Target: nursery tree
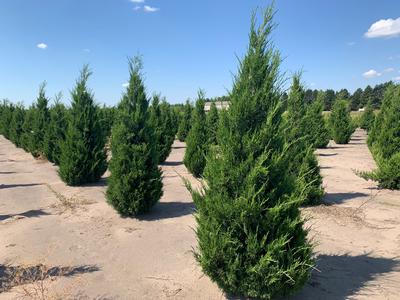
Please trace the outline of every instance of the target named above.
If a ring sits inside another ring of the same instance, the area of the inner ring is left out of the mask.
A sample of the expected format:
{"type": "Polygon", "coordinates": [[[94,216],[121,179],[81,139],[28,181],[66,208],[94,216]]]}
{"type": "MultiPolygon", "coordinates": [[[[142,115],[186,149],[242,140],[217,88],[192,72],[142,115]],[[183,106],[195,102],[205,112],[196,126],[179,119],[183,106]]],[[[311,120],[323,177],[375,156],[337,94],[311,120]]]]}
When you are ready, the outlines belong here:
{"type": "Polygon", "coordinates": [[[294,74],[293,81],[288,97],[287,112],[287,137],[288,143],[294,143],[291,147],[291,162],[289,167],[294,176],[299,177],[298,184],[304,188],[304,193],[306,198],[304,204],[309,205],[319,203],[323,196],[324,192],[322,185],[322,178],[317,160],[314,153],[314,134],[313,129],[307,116],[307,109],[305,101],[305,95],[304,90],[300,82],[300,74],[294,74]]]}
{"type": "Polygon", "coordinates": [[[373,111],[372,103],[373,102],[369,101],[360,119],[360,127],[368,131],[371,129],[375,120],[374,109],[373,111]]]}
{"type": "Polygon", "coordinates": [[[177,136],[178,134],[178,138],[181,142],[185,141],[191,127],[192,121],[191,122],[192,112],[192,106],[189,101],[188,99],[184,107],[183,114],[181,118],[179,126],[177,136]]]}
{"type": "Polygon", "coordinates": [[[50,118],[48,107],[48,100],[45,93],[46,82],[43,82],[39,88],[39,94],[35,104],[34,103],[35,107],[33,115],[33,121],[31,127],[31,133],[32,131],[30,150],[31,154],[35,157],[39,156],[44,154],[44,139],[50,118]]]}
{"type": "Polygon", "coordinates": [[[196,100],[194,113],[192,119],[192,126],[187,137],[186,142],[186,149],[184,159],[184,163],[187,168],[195,177],[199,177],[202,175],[204,168],[206,164],[206,159],[207,151],[209,146],[208,142],[207,131],[206,117],[204,109],[204,92],[200,90],[198,93],[198,99],[196,100]]]}
{"type": "Polygon", "coordinates": [[[57,165],[60,163],[61,150],[61,146],[64,142],[65,138],[66,128],[68,127],[67,112],[66,108],[61,102],[61,92],[56,97],[53,107],[51,107],[50,112],[50,121],[46,133],[44,141],[44,153],[47,159],[57,165]]]}
{"type": "Polygon", "coordinates": [[[24,150],[31,153],[37,150],[36,149],[34,142],[34,138],[32,132],[32,125],[34,122],[36,114],[36,108],[34,104],[33,104],[26,110],[25,115],[24,122],[22,128],[21,145],[24,150]]]}
{"type": "Polygon", "coordinates": [[[312,144],[315,148],[325,148],[329,142],[330,136],[325,119],[323,115],[323,103],[322,94],[318,93],[317,99],[313,103],[308,106],[305,117],[306,121],[305,122],[308,129],[309,134],[309,138],[312,144]]]}
{"type": "Polygon", "coordinates": [[[204,174],[205,182],[202,193],[192,191],[197,210],[196,219],[198,224],[196,232],[198,241],[197,259],[206,274],[228,293],[243,295],[249,297],[268,299],[289,294],[301,288],[307,280],[313,263],[311,256],[312,248],[307,239],[299,209],[299,205],[304,202],[304,196],[297,186],[296,180],[289,171],[290,152],[285,142],[285,136],[282,122],[283,106],[279,89],[281,78],[279,74],[280,56],[273,46],[270,37],[274,24],[272,23],[273,9],[269,7],[264,14],[263,24],[257,29],[253,17],[247,53],[241,62],[230,95],[230,108],[221,117],[217,136],[218,146],[209,154],[204,174]]]}
{"type": "Polygon", "coordinates": [[[22,104],[17,104],[13,112],[11,122],[9,126],[10,126],[10,139],[17,147],[21,147],[22,141],[23,126],[24,122],[25,112],[24,108],[22,104]]]}
{"type": "Polygon", "coordinates": [[[343,100],[336,100],[333,106],[329,121],[331,129],[332,135],[333,140],[338,144],[347,144],[350,140],[352,134],[354,130],[351,119],[350,112],[348,106],[347,101],[343,100]]]}
{"type": "Polygon", "coordinates": [[[70,185],[75,186],[98,181],[107,169],[106,153],[105,148],[105,137],[99,121],[98,108],[93,99],[93,94],[87,89],[87,82],[91,74],[87,65],[85,65],[82,70],[79,78],[76,83],[76,85],[71,94],[72,98],[72,105],[69,113],[68,126],[64,142],[61,148],[60,164],[59,173],[63,181],[70,185]]]}
{"type": "Polygon", "coordinates": [[[146,95],[141,72],[142,64],[140,58],[129,59],[130,75],[129,85],[118,107],[118,116],[112,128],[111,147],[112,157],[110,163],[110,168],[111,174],[108,182],[107,197],[108,201],[120,214],[128,216],[135,216],[148,212],[153,205],[157,203],[162,195],[162,190],[161,171],[158,166],[157,146],[153,128],[150,123],[148,107],[149,104],[146,95]]]}
{"type": "Polygon", "coordinates": [[[218,118],[219,120],[218,111],[215,102],[212,102],[211,105],[210,110],[207,115],[206,120],[208,131],[208,142],[211,146],[216,144],[216,136],[218,125],[218,118]]]}
{"type": "Polygon", "coordinates": [[[4,136],[5,138],[9,139],[10,137],[10,124],[12,120],[13,116],[14,106],[13,104],[6,100],[3,100],[2,109],[1,119],[0,122],[1,128],[1,132],[4,136]]]}

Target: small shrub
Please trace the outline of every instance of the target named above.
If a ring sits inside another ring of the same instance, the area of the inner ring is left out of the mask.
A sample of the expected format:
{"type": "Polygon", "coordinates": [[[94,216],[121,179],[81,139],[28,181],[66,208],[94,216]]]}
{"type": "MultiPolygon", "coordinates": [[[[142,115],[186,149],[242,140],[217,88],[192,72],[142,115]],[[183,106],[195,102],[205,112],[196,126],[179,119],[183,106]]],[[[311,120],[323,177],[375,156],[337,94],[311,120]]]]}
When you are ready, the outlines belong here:
{"type": "Polygon", "coordinates": [[[179,141],[184,142],[190,130],[192,122],[191,120],[192,116],[192,106],[189,101],[186,101],[186,103],[184,107],[183,114],[180,121],[178,131],[177,133],[179,141]]]}
{"type": "Polygon", "coordinates": [[[343,100],[336,100],[333,106],[329,121],[332,133],[332,137],[334,141],[338,144],[346,144],[350,141],[352,133],[354,132],[354,129],[350,115],[350,113],[347,101],[343,100]]]}

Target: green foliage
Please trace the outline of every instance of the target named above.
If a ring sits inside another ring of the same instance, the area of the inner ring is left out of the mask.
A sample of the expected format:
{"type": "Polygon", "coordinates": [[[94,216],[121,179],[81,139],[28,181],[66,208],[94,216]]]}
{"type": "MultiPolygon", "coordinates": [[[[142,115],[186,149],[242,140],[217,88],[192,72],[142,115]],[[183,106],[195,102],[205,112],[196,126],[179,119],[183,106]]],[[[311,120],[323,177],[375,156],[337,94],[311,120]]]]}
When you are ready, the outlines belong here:
{"type": "Polygon", "coordinates": [[[313,263],[311,256],[312,248],[308,242],[299,209],[299,205],[304,202],[304,195],[298,188],[297,180],[289,171],[290,152],[285,142],[285,136],[282,122],[283,106],[281,101],[279,68],[280,62],[280,55],[273,47],[269,37],[274,26],[272,22],[273,11],[270,7],[265,13],[262,25],[257,29],[253,18],[248,51],[240,65],[230,96],[230,108],[220,115],[219,129],[217,136],[218,146],[210,153],[204,173],[205,184],[201,193],[192,192],[197,209],[196,219],[198,224],[196,232],[199,247],[195,256],[206,274],[228,293],[264,299],[269,299],[290,294],[302,287],[307,280],[313,263]]]}
{"type": "Polygon", "coordinates": [[[71,94],[72,98],[72,105],[68,120],[68,126],[64,142],[61,148],[61,152],[59,174],[62,180],[69,185],[80,185],[98,181],[107,169],[105,145],[105,138],[99,119],[98,108],[94,102],[92,93],[87,89],[87,81],[91,73],[87,65],[84,67],[74,89],[71,94]]]}
{"type": "Polygon", "coordinates": [[[187,168],[195,177],[199,177],[202,175],[204,168],[206,164],[206,157],[209,145],[208,143],[206,117],[204,109],[204,93],[201,91],[199,91],[192,119],[192,126],[187,137],[186,142],[186,149],[184,159],[184,163],[187,168]]]}
{"type": "Polygon", "coordinates": [[[179,141],[184,142],[186,139],[191,127],[192,122],[191,117],[192,119],[192,110],[193,110],[192,106],[188,100],[187,100],[185,105],[184,108],[182,116],[180,120],[180,122],[177,134],[179,141]]]}
{"type": "Polygon", "coordinates": [[[212,102],[211,105],[210,110],[207,115],[206,117],[206,121],[208,132],[208,144],[211,145],[216,145],[217,141],[217,136],[218,122],[219,116],[217,108],[215,102],[212,102]]]}
{"type": "Polygon", "coordinates": [[[141,61],[138,57],[133,60],[129,60],[130,72],[130,76],[129,85],[118,106],[117,118],[112,128],[111,147],[112,157],[110,163],[110,168],[111,174],[108,181],[107,196],[108,201],[120,214],[128,216],[134,216],[142,214],[149,211],[153,205],[157,203],[162,195],[162,188],[161,171],[158,166],[157,145],[153,127],[151,126],[148,108],[149,103],[146,96],[141,73],[141,61]]]}
{"type": "Polygon", "coordinates": [[[99,117],[102,130],[103,131],[103,135],[107,137],[107,138],[110,137],[111,133],[111,129],[114,121],[116,112],[114,107],[108,107],[104,104],[99,110],[99,117]]]}
{"type": "Polygon", "coordinates": [[[23,131],[21,139],[21,145],[24,150],[31,153],[37,150],[35,146],[32,125],[34,122],[36,114],[36,108],[34,104],[32,104],[29,109],[26,110],[24,122],[22,128],[23,131]]]}
{"type": "Polygon", "coordinates": [[[372,172],[365,172],[360,174],[366,179],[372,179],[379,182],[379,186],[383,188],[396,189],[400,189],[400,86],[396,85],[397,86],[391,86],[386,90],[385,97],[383,101],[381,109],[376,118],[373,126],[369,133],[368,142],[372,153],[378,165],[378,169],[372,172]]]}
{"type": "Polygon", "coordinates": [[[349,109],[347,101],[342,100],[335,101],[329,121],[332,133],[332,137],[337,144],[347,144],[350,140],[351,136],[354,131],[354,127],[353,127],[349,109]]]}
{"type": "Polygon", "coordinates": [[[50,108],[50,121],[45,135],[44,144],[44,153],[47,159],[57,165],[60,163],[61,151],[61,147],[65,140],[66,130],[68,126],[67,111],[64,105],[60,102],[61,94],[56,97],[54,105],[50,108]]]}
{"type": "Polygon", "coordinates": [[[320,96],[318,96],[317,100],[310,105],[307,109],[306,116],[305,115],[306,121],[305,121],[309,134],[309,138],[313,147],[318,148],[325,148],[329,142],[330,136],[325,119],[322,114],[323,110],[323,102],[320,96]]]}
{"type": "Polygon", "coordinates": [[[0,127],[1,131],[5,138],[9,139],[10,137],[10,124],[12,120],[13,116],[14,105],[8,101],[7,100],[3,100],[1,111],[0,127]]]}
{"type": "Polygon", "coordinates": [[[18,147],[21,147],[22,142],[23,124],[24,124],[25,112],[24,108],[22,104],[17,104],[14,109],[12,115],[12,119],[9,125],[10,129],[9,139],[18,147]]]}
{"type": "Polygon", "coordinates": [[[369,131],[372,127],[375,120],[374,110],[373,109],[371,101],[370,100],[365,108],[365,110],[360,119],[359,125],[361,128],[366,130],[369,131]]]}
{"type": "Polygon", "coordinates": [[[156,143],[159,159],[159,163],[164,162],[167,158],[171,151],[171,147],[173,143],[176,133],[176,128],[175,124],[174,113],[170,105],[169,105],[164,99],[160,105],[160,95],[154,95],[152,104],[150,108],[150,121],[151,125],[154,129],[154,133],[156,138],[157,143],[156,143]]]}

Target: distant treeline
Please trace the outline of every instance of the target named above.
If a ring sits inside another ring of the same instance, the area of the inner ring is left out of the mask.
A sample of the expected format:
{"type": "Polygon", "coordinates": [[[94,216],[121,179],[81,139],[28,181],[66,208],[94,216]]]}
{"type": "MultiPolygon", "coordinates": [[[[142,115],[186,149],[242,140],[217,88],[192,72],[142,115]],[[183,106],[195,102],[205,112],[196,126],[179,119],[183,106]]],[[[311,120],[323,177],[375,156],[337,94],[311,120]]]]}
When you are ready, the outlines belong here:
{"type": "MultiPolygon", "coordinates": [[[[324,90],[310,89],[305,90],[305,100],[308,105],[316,101],[319,95],[324,103],[324,110],[329,111],[331,110],[335,100],[346,100],[349,104],[351,110],[356,111],[361,108],[364,108],[367,104],[370,101],[374,109],[379,109],[382,103],[386,89],[390,86],[394,85],[393,81],[389,81],[384,83],[376,85],[373,88],[369,85],[364,89],[359,88],[352,94],[345,88],[338,91],[331,89],[324,90]]],[[[204,99],[211,102],[218,101],[229,101],[229,96],[219,96],[221,97],[209,98],[204,99]]],[[[285,101],[288,96],[286,92],[282,96],[285,101]]]]}

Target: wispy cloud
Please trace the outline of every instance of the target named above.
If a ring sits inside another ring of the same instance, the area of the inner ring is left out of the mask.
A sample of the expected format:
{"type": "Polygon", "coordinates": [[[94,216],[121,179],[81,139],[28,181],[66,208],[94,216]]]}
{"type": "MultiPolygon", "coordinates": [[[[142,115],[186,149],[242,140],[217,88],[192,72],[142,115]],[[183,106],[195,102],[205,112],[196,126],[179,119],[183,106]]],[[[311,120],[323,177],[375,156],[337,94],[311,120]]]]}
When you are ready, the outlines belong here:
{"type": "Polygon", "coordinates": [[[146,1],[144,0],[130,0],[130,2],[135,3],[143,3],[146,1]]]}
{"type": "Polygon", "coordinates": [[[356,43],[352,41],[353,42],[348,42],[347,45],[350,46],[354,46],[356,43]]]}
{"type": "Polygon", "coordinates": [[[88,53],[92,52],[91,51],[91,50],[87,48],[86,48],[82,50],[85,52],[88,53]]]}
{"type": "Polygon", "coordinates": [[[159,8],[153,7],[147,5],[146,4],[143,8],[145,12],[150,12],[148,13],[155,12],[159,11],[159,8]]]}
{"type": "Polygon", "coordinates": [[[368,71],[367,71],[362,74],[363,77],[368,79],[378,77],[382,75],[382,73],[380,73],[373,69],[372,69],[368,71]]]}
{"type": "Polygon", "coordinates": [[[387,73],[393,72],[396,70],[394,68],[390,67],[383,70],[385,71],[382,72],[387,73]]]}
{"type": "Polygon", "coordinates": [[[48,45],[44,43],[39,43],[38,45],[37,43],[37,48],[41,49],[45,49],[48,48],[48,45]]]}
{"type": "Polygon", "coordinates": [[[138,6],[138,5],[134,7],[133,10],[136,11],[140,10],[141,8],[141,6],[138,6]]]}
{"type": "Polygon", "coordinates": [[[400,76],[396,76],[398,77],[394,77],[393,80],[394,81],[400,81],[400,76]]]}
{"type": "Polygon", "coordinates": [[[129,86],[129,82],[126,82],[122,84],[122,87],[127,88],[129,86]]]}
{"type": "Polygon", "coordinates": [[[396,19],[382,19],[372,24],[368,30],[364,35],[365,37],[370,38],[386,38],[395,37],[400,35],[400,17],[396,19]]]}

